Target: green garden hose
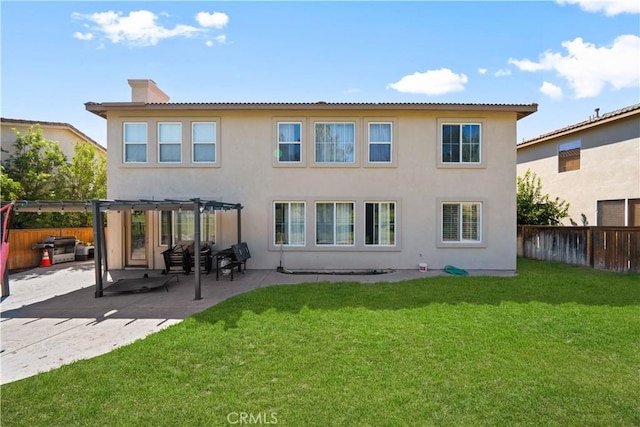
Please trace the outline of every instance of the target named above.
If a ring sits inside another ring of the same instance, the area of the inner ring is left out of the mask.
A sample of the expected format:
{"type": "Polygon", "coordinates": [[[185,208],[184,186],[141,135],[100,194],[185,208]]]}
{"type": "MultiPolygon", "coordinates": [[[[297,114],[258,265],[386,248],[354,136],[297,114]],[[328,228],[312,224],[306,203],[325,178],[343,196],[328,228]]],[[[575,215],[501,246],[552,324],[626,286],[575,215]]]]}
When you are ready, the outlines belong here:
{"type": "Polygon", "coordinates": [[[452,275],[463,276],[468,276],[469,274],[466,270],[449,265],[448,265],[444,267],[444,271],[452,275]]]}

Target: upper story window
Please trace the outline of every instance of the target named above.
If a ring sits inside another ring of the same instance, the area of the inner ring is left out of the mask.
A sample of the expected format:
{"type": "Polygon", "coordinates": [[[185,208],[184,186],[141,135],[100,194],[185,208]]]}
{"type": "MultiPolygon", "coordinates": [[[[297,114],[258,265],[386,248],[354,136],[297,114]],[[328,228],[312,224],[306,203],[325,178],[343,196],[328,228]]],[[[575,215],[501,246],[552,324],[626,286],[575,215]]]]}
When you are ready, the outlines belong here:
{"type": "Polygon", "coordinates": [[[182,123],[158,123],[158,161],[161,163],[181,163],[182,139],[182,123]]]}
{"type": "Polygon", "coordinates": [[[147,140],[148,136],[146,123],[124,123],[123,133],[124,151],[124,163],[147,163],[147,140]]]}
{"type": "Polygon", "coordinates": [[[446,243],[450,242],[473,243],[481,242],[482,218],[482,203],[478,202],[446,202],[441,205],[442,212],[441,217],[441,241],[446,243]]]}
{"type": "Polygon", "coordinates": [[[316,202],[316,245],[354,245],[354,230],[355,232],[354,221],[355,211],[353,202],[316,202]]]}
{"type": "Polygon", "coordinates": [[[458,124],[444,123],[442,126],[442,163],[449,164],[479,164],[481,161],[481,125],[477,123],[466,123],[458,124]]]}
{"type": "Polygon", "coordinates": [[[305,239],[306,233],[306,215],[305,202],[275,202],[274,207],[274,245],[295,246],[304,246],[306,241],[305,239]]]}
{"type": "Polygon", "coordinates": [[[302,127],[302,124],[298,122],[279,122],[277,125],[278,138],[277,143],[278,144],[277,153],[278,162],[283,163],[297,163],[301,162],[302,127]]]}
{"type": "Polygon", "coordinates": [[[581,146],[581,141],[573,141],[558,145],[558,172],[564,172],[576,170],[580,170],[581,146]]]}
{"type": "Polygon", "coordinates": [[[346,163],[351,164],[355,163],[355,123],[316,123],[314,131],[315,151],[315,163],[346,163]]]}
{"type": "Polygon", "coordinates": [[[216,163],[216,122],[194,122],[192,125],[192,147],[193,163],[216,163]]]}
{"type": "Polygon", "coordinates": [[[368,161],[371,163],[392,163],[392,123],[369,123],[368,130],[368,154],[369,156],[368,161]]]}
{"type": "Polygon", "coordinates": [[[391,246],[395,245],[396,215],[396,207],[395,202],[367,202],[365,205],[365,245],[380,246],[391,246]]]}

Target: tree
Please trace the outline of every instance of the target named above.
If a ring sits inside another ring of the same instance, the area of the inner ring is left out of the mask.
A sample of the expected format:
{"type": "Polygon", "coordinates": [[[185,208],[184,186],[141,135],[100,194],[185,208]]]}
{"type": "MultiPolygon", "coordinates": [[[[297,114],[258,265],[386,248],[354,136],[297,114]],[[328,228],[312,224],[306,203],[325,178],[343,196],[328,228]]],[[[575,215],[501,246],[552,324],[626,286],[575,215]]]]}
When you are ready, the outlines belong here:
{"type": "Polygon", "coordinates": [[[23,193],[22,197],[27,200],[53,200],[62,199],[67,188],[68,168],[66,157],[60,148],[57,142],[44,138],[40,126],[36,125],[29,128],[26,134],[16,131],[15,151],[9,158],[5,166],[6,173],[8,177],[22,186],[23,193]]]}
{"type": "MultiPolygon", "coordinates": [[[[76,143],[74,150],[74,156],[69,166],[69,173],[67,193],[65,194],[65,198],[71,200],[79,200],[102,199],[106,198],[106,160],[104,156],[99,155],[95,148],[89,144],[83,143],[76,143]]],[[[73,213],[65,215],[65,222],[70,226],[92,226],[92,217],[90,213],[73,213]]]]}
{"type": "Polygon", "coordinates": [[[5,173],[5,168],[0,164],[0,200],[6,201],[10,201],[14,200],[23,199],[24,189],[23,191],[22,185],[11,178],[5,173]]]}
{"type": "Polygon", "coordinates": [[[74,156],[70,165],[69,189],[69,193],[68,197],[73,200],[85,200],[106,197],[106,162],[103,156],[98,156],[96,150],[90,144],[79,143],[74,146],[74,156]]]}
{"type": "MultiPolygon", "coordinates": [[[[14,130],[16,134],[15,151],[8,159],[0,176],[2,188],[2,200],[87,200],[106,197],[106,159],[90,144],[78,141],[74,148],[74,156],[70,164],[56,141],[45,139],[39,124],[29,128],[26,135],[14,130]]],[[[35,214],[23,213],[11,217],[12,228],[56,227],[73,226],[91,226],[92,218],[91,213],[49,213],[35,214]]]]}
{"type": "Polygon", "coordinates": [[[549,194],[543,194],[541,180],[542,179],[528,169],[523,177],[517,177],[517,220],[519,225],[558,225],[562,219],[568,216],[569,203],[556,197],[553,201],[549,194]]]}

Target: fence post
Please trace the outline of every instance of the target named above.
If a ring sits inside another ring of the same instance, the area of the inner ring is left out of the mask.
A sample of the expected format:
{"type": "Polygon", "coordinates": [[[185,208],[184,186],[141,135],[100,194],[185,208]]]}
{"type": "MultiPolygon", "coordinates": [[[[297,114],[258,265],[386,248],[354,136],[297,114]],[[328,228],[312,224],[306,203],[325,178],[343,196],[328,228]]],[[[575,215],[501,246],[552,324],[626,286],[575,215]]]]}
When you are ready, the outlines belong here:
{"type": "Polygon", "coordinates": [[[587,229],[587,262],[589,263],[589,267],[593,268],[593,234],[595,230],[595,226],[592,226],[587,229]]]}

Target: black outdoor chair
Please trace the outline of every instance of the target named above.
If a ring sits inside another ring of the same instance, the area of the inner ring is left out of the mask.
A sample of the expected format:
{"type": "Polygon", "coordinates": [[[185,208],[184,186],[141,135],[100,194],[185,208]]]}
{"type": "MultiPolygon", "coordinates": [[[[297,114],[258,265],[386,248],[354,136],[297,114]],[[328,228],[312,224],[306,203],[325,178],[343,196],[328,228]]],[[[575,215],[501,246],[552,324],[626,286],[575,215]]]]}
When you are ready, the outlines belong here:
{"type": "MultiPolygon", "coordinates": [[[[179,241],[173,246],[162,252],[165,264],[165,274],[174,273],[183,273],[187,275],[195,268],[194,245],[194,241],[179,241]]],[[[214,242],[202,242],[200,253],[200,267],[205,273],[210,273],[212,268],[211,247],[214,242]]]]}

